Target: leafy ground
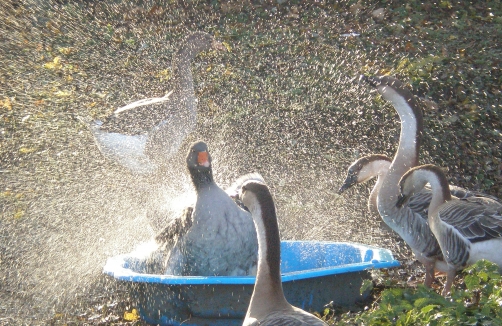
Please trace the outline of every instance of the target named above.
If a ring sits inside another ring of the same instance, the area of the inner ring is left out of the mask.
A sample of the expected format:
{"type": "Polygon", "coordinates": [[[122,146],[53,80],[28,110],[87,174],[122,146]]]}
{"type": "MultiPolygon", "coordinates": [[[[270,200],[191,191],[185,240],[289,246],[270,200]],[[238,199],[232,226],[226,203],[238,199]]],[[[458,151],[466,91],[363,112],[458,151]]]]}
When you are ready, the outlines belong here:
{"type": "MultiPolygon", "coordinates": [[[[500,1],[439,1],[435,3],[388,1],[109,1],[6,1],[0,3],[0,206],[0,317],[0,323],[64,323],[142,323],[123,319],[132,308],[125,291],[100,277],[100,269],[108,256],[129,251],[140,241],[152,236],[158,226],[147,227],[136,194],[141,184],[153,180],[132,178],[124,170],[101,157],[80,117],[102,118],[128,102],[149,96],[160,96],[169,90],[170,57],[178,42],[190,31],[206,30],[228,45],[229,54],[204,53],[192,65],[199,105],[199,127],[185,145],[201,137],[211,145],[218,183],[227,184],[242,173],[259,170],[273,189],[281,218],[281,232],[284,239],[306,239],[356,241],[392,249],[405,267],[387,272],[381,278],[408,287],[407,279],[422,281],[423,273],[401,241],[380,228],[379,220],[366,213],[367,188],[363,187],[342,197],[335,194],[348,165],[360,155],[378,152],[394,155],[399,129],[393,109],[356,81],[360,73],[397,75],[423,100],[426,130],[421,161],[446,167],[451,183],[502,197],[502,107],[500,102],[502,87],[501,61],[502,7],[500,1]]],[[[172,163],[184,172],[182,155],[172,163]]]]}

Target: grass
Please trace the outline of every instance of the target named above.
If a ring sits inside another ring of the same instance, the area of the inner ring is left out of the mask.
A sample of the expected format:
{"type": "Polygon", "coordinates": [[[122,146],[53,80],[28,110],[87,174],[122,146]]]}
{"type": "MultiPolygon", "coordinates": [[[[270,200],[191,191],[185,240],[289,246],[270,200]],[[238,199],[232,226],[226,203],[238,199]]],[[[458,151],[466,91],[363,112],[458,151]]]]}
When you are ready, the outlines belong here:
{"type": "MultiPolygon", "coordinates": [[[[393,156],[399,128],[393,109],[356,81],[360,73],[394,74],[404,81],[423,101],[426,132],[420,161],[447,167],[450,183],[502,197],[502,108],[499,100],[502,89],[501,59],[502,7],[499,1],[472,2],[440,0],[437,5],[419,2],[381,1],[170,1],[159,3],[152,1],[9,1],[0,4],[0,106],[0,158],[3,183],[0,192],[2,249],[0,269],[6,275],[15,275],[11,265],[23,270],[40,264],[22,258],[20,252],[32,252],[52,262],[53,256],[37,251],[50,235],[64,232],[80,242],[73,248],[62,238],[59,243],[72,258],[77,250],[92,258],[86,235],[107,240],[119,230],[128,246],[145,235],[130,224],[136,184],[125,176],[125,171],[101,158],[79,116],[107,117],[114,109],[139,98],[163,95],[169,88],[170,57],[178,42],[192,30],[206,30],[227,44],[231,51],[224,56],[210,51],[198,57],[193,66],[199,114],[197,130],[193,137],[207,139],[219,161],[218,179],[228,183],[236,176],[256,169],[264,175],[274,192],[281,217],[281,231],[284,238],[313,238],[321,240],[354,240],[389,247],[404,261],[412,258],[399,242],[374,231],[378,223],[365,215],[366,193],[353,193],[344,200],[334,195],[349,163],[361,154],[382,153],[393,156]],[[320,233],[298,228],[297,212],[308,213],[320,233]],[[372,17],[373,11],[384,7],[384,19],[372,17]],[[107,216],[123,216],[123,220],[103,223],[107,216]],[[354,32],[360,36],[343,36],[354,32]]],[[[141,323],[124,320],[124,314],[134,308],[125,298],[127,293],[90,294],[87,283],[78,288],[82,296],[50,320],[54,323],[141,323]]],[[[15,293],[33,293],[26,280],[46,278],[47,270],[33,268],[21,278],[11,277],[0,284],[15,293]]],[[[40,304],[50,306],[55,296],[47,295],[40,304]]],[[[94,254],[103,260],[106,256],[96,244],[94,254]]],[[[94,270],[98,274],[101,261],[96,258],[94,270]]],[[[30,302],[30,295],[25,294],[19,302],[30,302]]]]}

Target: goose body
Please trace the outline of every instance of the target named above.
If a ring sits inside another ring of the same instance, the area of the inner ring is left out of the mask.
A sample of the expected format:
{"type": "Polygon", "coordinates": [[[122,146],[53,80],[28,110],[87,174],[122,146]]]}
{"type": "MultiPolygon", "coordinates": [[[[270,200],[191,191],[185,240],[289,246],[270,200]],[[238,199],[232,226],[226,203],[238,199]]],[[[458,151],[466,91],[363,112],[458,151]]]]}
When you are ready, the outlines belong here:
{"type": "Polygon", "coordinates": [[[262,181],[251,180],[244,183],[238,196],[250,211],[256,228],[259,246],[259,253],[258,268],[254,290],[251,299],[244,321],[242,326],[257,325],[300,325],[328,325],[313,315],[288,303],[283,293],[280,268],[280,239],[275,207],[272,197],[268,188],[262,181]]]}
{"type": "Polygon", "coordinates": [[[429,208],[428,216],[431,229],[438,241],[447,264],[447,280],[443,292],[444,296],[450,291],[456,271],[474,263],[481,259],[487,259],[497,264],[502,271],[502,229],[502,204],[494,200],[488,199],[478,200],[474,197],[459,199],[452,197],[448,189],[447,179],[441,169],[433,165],[423,165],[409,170],[402,178],[400,182],[400,190],[401,194],[396,206],[400,206],[409,197],[424,187],[426,183],[430,183],[432,190],[432,198],[429,208]]]}
{"type": "MultiPolygon", "coordinates": [[[[206,143],[198,142],[192,145],[187,157],[187,164],[197,195],[196,202],[193,208],[187,209],[184,215],[179,219],[174,221],[157,237],[157,241],[164,242],[177,237],[167,259],[165,274],[191,276],[195,275],[210,276],[225,275],[238,276],[255,274],[257,261],[258,245],[255,228],[249,212],[239,207],[229,195],[214,182],[212,174],[211,159],[206,143]]],[[[261,176],[254,174],[252,178],[261,179],[261,176]]]]}
{"type": "Polygon", "coordinates": [[[156,171],[158,167],[176,152],[185,138],[193,129],[196,123],[197,107],[190,64],[198,53],[211,48],[221,50],[225,49],[223,45],[215,40],[211,35],[203,32],[196,32],[187,37],[173,56],[172,65],[172,76],[173,90],[161,98],[153,98],[137,101],[118,109],[109,117],[103,121],[98,120],[90,122],[90,127],[97,145],[103,155],[125,167],[134,173],[143,174],[148,174],[156,171]]]}

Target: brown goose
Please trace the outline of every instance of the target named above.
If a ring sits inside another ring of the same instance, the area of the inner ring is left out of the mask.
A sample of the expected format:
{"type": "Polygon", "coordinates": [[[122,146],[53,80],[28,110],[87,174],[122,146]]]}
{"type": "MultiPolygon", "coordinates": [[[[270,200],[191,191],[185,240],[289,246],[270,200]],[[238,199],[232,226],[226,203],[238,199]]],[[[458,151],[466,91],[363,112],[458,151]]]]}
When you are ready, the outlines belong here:
{"type": "MultiPolygon", "coordinates": [[[[195,206],[186,210],[183,216],[179,219],[174,221],[155,238],[159,242],[173,241],[175,243],[167,259],[165,274],[191,276],[214,276],[229,275],[233,276],[254,275],[256,270],[258,247],[256,232],[249,212],[239,207],[229,195],[214,182],[212,171],[212,159],[207,146],[204,142],[196,142],[191,147],[187,156],[187,164],[197,195],[195,206]]],[[[259,175],[253,174],[248,177],[252,179],[263,180],[259,175]]],[[[247,177],[242,177],[239,182],[244,182],[247,177]]]]}
{"type": "Polygon", "coordinates": [[[284,296],[281,280],[280,263],[280,238],[274,202],[269,190],[264,183],[255,180],[251,180],[244,183],[240,191],[239,197],[251,213],[258,237],[259,251],[258,269],[255,286],[243,325],[294,325],[298,326],[303,325],[328,325],[320,319],[288,303],[284,296]]]}
{"type": "Polygon", "coordinates": [[[474,263],[481,259],[487,259],[497,264],[502,272],[502,212],[502,204],[496,201],[485,198],[481,199],[474,197],[462,199],[457,199],[451,196],[446,178],[441,169],[433,165],[423,165],[409,170],[402,178],[399,184],[401,194],[396,204],[399,208],[413,194],[422,190],[426,183],[430,183],[432,190],[432,198],[429,208],[428,216],[431,229],[438,241],[447,264],[447,280],[442,295],[447,295],[451,288],[456,271],[474,263]]]}
{"type": "Polygon", "coordinates": [[[218,42],[210,35],[204,32],[195,32],[186,38],[173,55],[172,64],[172,76],[173,90],[163,97],[141,100],[118,109],[104,121],[92,121],[90,127],[99,149],[105,157],[117,162],[134,173],[146,174],[156,171],[159,165],[176,152],[185,138],[195,126],[197,113],[197,107],[190,64],[197,54],[207,49],[227,50],[222,44],[218,42]]]}

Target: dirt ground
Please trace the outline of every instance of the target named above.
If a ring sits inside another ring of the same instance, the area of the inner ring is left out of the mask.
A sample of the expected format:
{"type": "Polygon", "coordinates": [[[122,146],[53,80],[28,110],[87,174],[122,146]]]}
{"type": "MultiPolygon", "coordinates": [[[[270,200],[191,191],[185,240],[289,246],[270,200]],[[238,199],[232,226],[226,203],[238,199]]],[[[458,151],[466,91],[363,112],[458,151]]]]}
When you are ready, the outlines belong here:
{"type": "Polygon", "coordinates": [[[192,194],[183,159],[190,143],[200,138],[210,144],[216,181],[225,187],[243,173],[258,171],[264,176],[276,199],[282,239],[352,241],[389,248],[404,265],[378,277],[394,279],[400,285],[423,281],[423,269],[415,262],[405,244],[381,225],[380,219],[367,213],[366,202],[370,185],[361,186],[341,196],[335,193],[344,179],[347,166],[359,156],[371,153],[393,154],[397,144],[399,125],[394,110],[369,89],[357,83],[360,73],[397,75],[423,100],[426,129],[421,161],[446,167],[451,183],[502,197],[501,105],[502,77],[500,70],[502,21],[500,1],[472,3],[441,1],[437,4],[391,1],[120,1],[8,0],[0,5],[0,324],[142,324],[124,319],[124,313],[134,308],[124,288],[104,278],[101,272],[107,257],[131,251],[137,244],[151,238],[166,221],[147,219],[142,195],[155,189],[151,196],[165,200],[166,194],[192,194]],[[198,126],[171,161],[169,170],[155,177],[137,177],[101,156],[88,129],[78,117],[104,118],[120,106],[142,98],[164,95],[169,89],[170,58],[180,39],[196,29],[210,32],[227,45],[229,53],[205,52],[192,65],[198,103],[198,126]]]}

